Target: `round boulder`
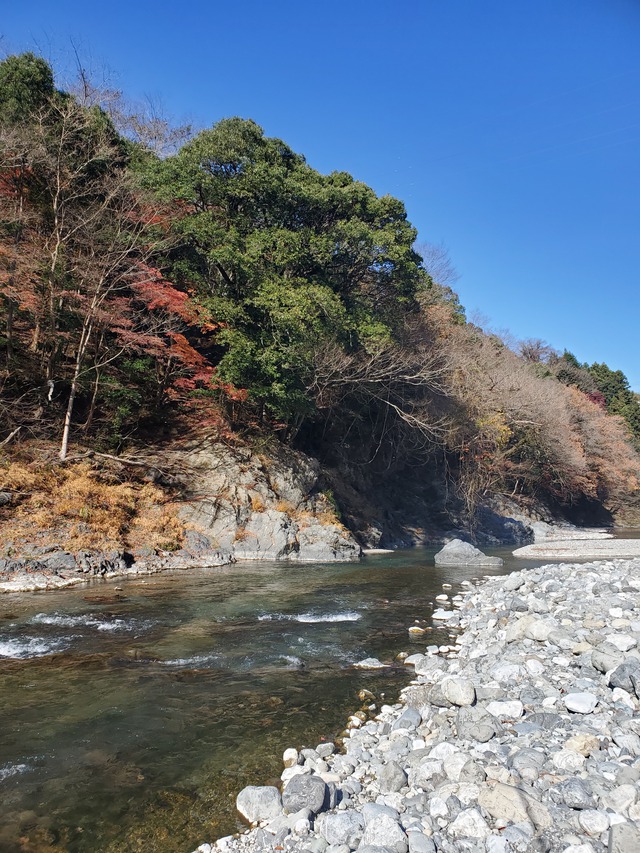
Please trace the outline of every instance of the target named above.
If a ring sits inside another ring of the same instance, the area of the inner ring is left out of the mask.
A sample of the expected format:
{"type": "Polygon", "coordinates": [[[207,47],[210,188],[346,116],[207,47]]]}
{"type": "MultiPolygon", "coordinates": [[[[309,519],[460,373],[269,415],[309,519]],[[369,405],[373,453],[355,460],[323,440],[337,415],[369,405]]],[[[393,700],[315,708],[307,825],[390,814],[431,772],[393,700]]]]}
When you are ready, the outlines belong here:
{"type": "Polygon", "coordinates": [[[256,823],[263,820],[269,820],[279,816],[282,812],[282,802],[280,792],[274,786],[248,786],[241,790],[236,799],[236,807],[242,816],[252,823],[256,823]]]}
{"type": "Polygon", "coordinates": [[[327,785],[319,775],[297,775],[290,780],[284,789],[282,796],[282,801],[285,812],[289,814],[297,812],[303,809],[308,809],[315,815],[322,810],[327,794],[327,785]]]}

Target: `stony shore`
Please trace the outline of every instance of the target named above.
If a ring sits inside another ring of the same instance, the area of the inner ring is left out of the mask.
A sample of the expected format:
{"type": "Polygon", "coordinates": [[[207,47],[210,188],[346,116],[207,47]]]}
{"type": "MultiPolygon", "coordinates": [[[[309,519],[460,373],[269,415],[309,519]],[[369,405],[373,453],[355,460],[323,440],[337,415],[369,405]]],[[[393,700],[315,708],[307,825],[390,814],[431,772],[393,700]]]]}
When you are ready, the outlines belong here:
{"type": "Polygon", "coordinates": [[[619,539],[607,538],[603,538],[575,539],[577,538],[557,539],[539,542],[516,549],[513,553],[515,557],[531,559],[548,559],[569,560],[574,559],[607,560],[619,558],[640,558],[640,539],[619,539]]]}
{"type": "Polygon", "coordinates": [[[0,593],[31,592],[35,591],[61,589],[98,580],[116,580],[121,578],[151,575],[166,571],[216,567],[236,562],[229,552],[215,551],[200,557],[189,555],[155,554],[145,559],[140,559],[129,562],[119,553],[74,554],[53,549],[43,549],[43,553],[35,557],[15,559],[0,559],[0,593]]]}
{"type": "Polygon", "coordinates": [[[199,846],[198,852],[252,853],[262,850],[320,853],[513,853],[637,853],[640,844],[640,560],[614,560],[583,564],[555,564],[492,579],[452,600],[452,613],[439,613],[444,624],[463,630],[453,646],[431,647],[406,659],[416,675],[394,706],[371,707],[371,719],[352,717],[342,754],[325,742],[312,749],[289,749],[284,753],[283,791],[271,786],[245,788],[238,796],[238,809],[254,827],[242,834],[199,846]]]}

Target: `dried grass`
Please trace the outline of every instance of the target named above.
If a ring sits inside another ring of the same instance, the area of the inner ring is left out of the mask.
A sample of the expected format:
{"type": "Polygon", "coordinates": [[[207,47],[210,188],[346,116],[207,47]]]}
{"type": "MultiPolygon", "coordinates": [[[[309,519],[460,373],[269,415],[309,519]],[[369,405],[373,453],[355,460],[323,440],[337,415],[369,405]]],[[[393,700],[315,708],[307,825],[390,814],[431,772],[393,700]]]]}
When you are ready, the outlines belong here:
{"type": "Polygon", "coordinates": [[[255,493],[250,496],[250,503],[252,512],[257,513],[261,513],[265,511],[266,507],[264,502],[262,498],[259,494],[255,493]]]}
{"type": "Polygon", "coordinates": [[[143,544],[149,547],[171,550],[179,546],[183,528],[165,492],[156,486],[146,483],[113,481],[86,462],[64,467],[33,462],[13,462],[0,468],[0,490],[11,492],[16,503],[4,509],[0,515],[0,536],[2,541],[27,544],[45,536],[51,541],[59,540],[67,550],[106,550],[136,547],[143,544]]]}

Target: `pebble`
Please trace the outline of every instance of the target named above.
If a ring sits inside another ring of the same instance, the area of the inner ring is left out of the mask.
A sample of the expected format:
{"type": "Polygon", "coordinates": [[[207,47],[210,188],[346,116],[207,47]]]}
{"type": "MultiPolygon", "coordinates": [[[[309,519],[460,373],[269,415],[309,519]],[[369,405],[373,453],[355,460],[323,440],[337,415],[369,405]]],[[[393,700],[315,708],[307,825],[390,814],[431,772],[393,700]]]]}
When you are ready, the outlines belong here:
{"type": "Polygon", "coordinates": [[[584,692],[579,693],[573,693],[567,694],[564,698],[564,703],[566,708],[574,713],[589,714],[593,712],[597,706],[598,702],[597,698],[592,694],[584,692]]]}
{"type": "MultiPolygon", "coordinates": [[[[640,850],[640,624],[640,559],[616,559],[584,564],[556,564],[486,579],[479,585],[461,582],[462,595],[451,595],[456,610],[435,610],[431,618],[461,628],[454,645],[425,647],[403,659],[416,675],[397,703],[377,708],[372,696],[369,713],[352,714],[341,754],[331,744],[320,744],[316,750],[285,750],[284,793],[268,786],[246,788],[237,796],[238,811],[257,827],[210,844],[212,853],[352,853],[574,853],[634,853],[640,850]]],[[[358,664],[363,668],[385,666],[369,657],[358,664]]],[[[208,841],[197,850],[209,853],[208,841]]]]}

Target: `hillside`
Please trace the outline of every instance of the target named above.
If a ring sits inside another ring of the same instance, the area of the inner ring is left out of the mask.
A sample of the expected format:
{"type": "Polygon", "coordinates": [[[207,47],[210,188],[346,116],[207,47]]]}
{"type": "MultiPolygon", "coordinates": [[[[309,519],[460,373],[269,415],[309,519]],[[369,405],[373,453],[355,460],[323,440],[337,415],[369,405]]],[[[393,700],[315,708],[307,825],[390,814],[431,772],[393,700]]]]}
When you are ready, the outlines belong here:
{"type": "Polygon", "coordinates": [[[125,113],[120,102],[87,85],[73,93],[57,90],[49,64],[30,53],[0,62],[0,383],[0,526],[14,554],[52,529],[72,538],[73,547],[178,550],[185,545],[185,531],[215,530],[211,547],[258,538],[265,522],[298,526],[281,557],[300,553],[300,529],[324,527],[317,541],[332,537],[369,546],[411,544],[437,539],[454,527],[490,541],[518,536],[500,516],[563,517],[579,523],[636,524],[640,521],[640,406],[623,373],[604,364],[585,365],[534,340],[513,347],[469,322],[451,285],[445,253],[428,245],[421,249],[401,201],[375,192],[343,171],[322,175],[279,139],[269,138],[253,121],[231,117],[175,146],[176,132],[125,113]],[[228,483],[212,493],[212,518],[228,518],[224,530],[186,508],[198,500],[185,458],[200,441],[213,449],[213,462],[248,475],[231,501],[228,483]],[[293,503],[272,486],[272,467],[296,477],[309,465],[315,473],[293,503]]]}

